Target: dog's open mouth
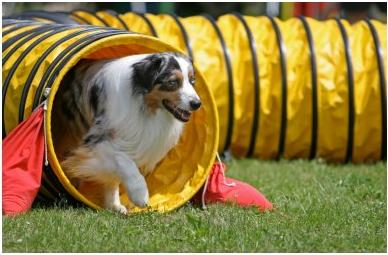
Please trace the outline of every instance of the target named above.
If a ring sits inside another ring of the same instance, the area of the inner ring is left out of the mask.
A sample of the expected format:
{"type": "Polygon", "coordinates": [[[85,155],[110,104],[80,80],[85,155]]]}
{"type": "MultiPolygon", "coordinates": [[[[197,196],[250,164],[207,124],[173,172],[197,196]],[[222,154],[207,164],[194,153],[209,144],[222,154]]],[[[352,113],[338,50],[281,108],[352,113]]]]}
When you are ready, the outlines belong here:
{"type": "Polygon", "coordinates": [[[189,120],[191,113],[190,111],[184,110],[180,108],[169,100],[164,99],[162,102],[165,108],[177,119],[183,122],[187,122],[189,120]]]}

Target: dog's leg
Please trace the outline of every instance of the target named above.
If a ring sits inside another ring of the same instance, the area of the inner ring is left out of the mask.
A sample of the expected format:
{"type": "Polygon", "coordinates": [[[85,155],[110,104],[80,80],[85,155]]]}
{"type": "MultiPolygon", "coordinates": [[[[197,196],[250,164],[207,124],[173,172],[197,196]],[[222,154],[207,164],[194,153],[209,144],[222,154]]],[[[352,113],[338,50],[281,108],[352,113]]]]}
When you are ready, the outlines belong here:
{"type": "Polygon", "coordinates": [[[92,147],[83,146],[78,148],[72,152],[72,156],[69,156],[65,161],[61,162],[62,168],[73,185],[75,185],[82,194],[90,200],[103,206],[104,208],[123,213],[127,212],[125,206],[121,205],[119,197],[119,191],[120,177],[115,169],[117,165],[113,156],[114,154],[109,149],[109,144],[105,144],[92,147]]]}
{"type": "Polygon", "coordinates": [[[127,193],[133,203],[138,206],[143,208],[147,206],[148,204],[149,197],[147,185],[145,179],[134,162],[134,161],[129,158],[125,153],[120,152],[115,154],[115,157],[117,165],[118,174],[121,178],[127,193]]]}
{"type": "Polygon", "coordinates": [[[121,204],[119,194],[119,183],[115,183],[117,184],[107,185],[108,186],[104,187],[105,189],[104,196],[105,194],[104,201],[104,207],[111,210],[116,211],[120,213],[127,214],[127,210],[125,206],[121,204]]]}

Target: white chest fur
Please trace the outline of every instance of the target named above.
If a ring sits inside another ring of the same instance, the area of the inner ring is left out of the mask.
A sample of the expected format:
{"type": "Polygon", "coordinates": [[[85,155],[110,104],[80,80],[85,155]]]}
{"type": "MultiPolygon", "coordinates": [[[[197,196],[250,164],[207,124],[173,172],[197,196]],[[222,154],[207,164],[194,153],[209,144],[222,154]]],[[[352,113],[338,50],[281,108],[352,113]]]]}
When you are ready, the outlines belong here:
{"type": "Polygon", "coordinates": [[[173,119],[161,110],[157,110],[159,111],[153,116],[145,118],[135,118],[129,116],[120,124],[114,127],[115,137],[113,141],[118,147],[118,149],[126,153],[142,170],[142,174],[146,175],[153,170],[155,166],[178,141],[183,128],[183,124],[173,119]]]}
{"type": "Polygon", "coordinates": [[[154,113],[151,114],[144,109],[145,105],[142,97],[133,95],[129,77],[128,66],[121,66],[116,62],[115,64],[107,65],[105,69],[115,70],[116,74],[112,80],[107,83],[111,85],[107,90],[107,110],[106,115],[108,119],[109,127],[114,133],[114,137],[113,142],[118,149],[126,153],[142,170],[142,174],[146,175],[152,171],[156,165],[178,141],[183,129],[184,124],[176,119],[164,109],[159,109],[154,113]],[[119,70],[126,68],[125,73],[119,70]]]}

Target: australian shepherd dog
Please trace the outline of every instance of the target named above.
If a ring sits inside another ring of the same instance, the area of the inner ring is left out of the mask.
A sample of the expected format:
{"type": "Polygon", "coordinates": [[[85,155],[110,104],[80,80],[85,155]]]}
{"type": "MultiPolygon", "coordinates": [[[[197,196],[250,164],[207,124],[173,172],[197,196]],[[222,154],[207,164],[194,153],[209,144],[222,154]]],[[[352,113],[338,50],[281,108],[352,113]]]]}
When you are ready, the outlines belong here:
{"type": "Polygon", "coordinates": [[[61,112],[66,134],[65,139],[74,141],[73,146],[65,150],[61,165],[66,175],[77,188],[85,182],[97,182],[103,198],[102,207],[127,214],[127,208],[121,204],[119,197],[119,185],[122,184],[131,201],[140,208],[148,206],[149,196],[145,176],[154,170],[156,165],[178,141],[184,127],[184,123],[188,121],[192,111],[196,110],[201,106],[201,102],[194,88],[195,84],[195,75],[191,59],[183,55],[175,53],[155,53],[129,56],[112,60],[89,61],[85,60],[77,64],[64,78],[61,85],[61,95],[57,100],[57,111],[61,112]]]}

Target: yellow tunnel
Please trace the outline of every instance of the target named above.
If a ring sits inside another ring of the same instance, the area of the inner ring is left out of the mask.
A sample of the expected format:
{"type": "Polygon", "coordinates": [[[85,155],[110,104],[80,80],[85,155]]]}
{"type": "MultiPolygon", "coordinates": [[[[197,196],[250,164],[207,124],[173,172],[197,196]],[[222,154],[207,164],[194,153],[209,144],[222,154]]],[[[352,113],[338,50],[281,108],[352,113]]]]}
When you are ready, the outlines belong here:
{"type": "MultiPolygon", "coordinates": [[[[180,49],[192,57],[196,65],[202,72],[214,96],[219,114],[220,140],[218,149],[220,152],[230,149],[235,156],[259,157],[265,159],[290,158],[321,158],[333,162],[368,162],[386,158],[386,51],[386,25],[374,20],[365,20],[351,25],[345,20],[335,20],[319,21],[309,18],[300,17],[282,21],[276,18],[243,16],[239,14],[228,14],[219,17],[217,21],[206,15],[183,18],[168,14],[157,15],[132,13],[118,14],[111,11],[100,11],[95,13],[80,10],[69,13],[67,17],[81,24],[91,24],[129,30],[144,34],[156,36],[163,41],[180,49]]],[[[51,21],[61,22],[57,16],[51,16],[51,21]]]]}
{"type": "MultiPolygon", "coordinates": [[[[86,195],[78,191],[70,182],[62,170],[58,159],[63,157],[56,152],[61,151],[57,146],[56,138],[62,134],[64,127],[58,124],[57,117],[54,113],[55,102],[63,76],[81,59],[102,59],[115,58],[133,54],[173,51],[180,51],[153,37],[132,33],[122,30],[92,26],[66,25],[30,21],[10,20],[3,20],[3,50],[2,54],[3,102],[3,138],[8,133],[19,123],[28,117],[35,108],[45,100],[45,91],[50,88],[47,103],[48,107],[45,120],[45,126],[47,133],[48,154],[50,166],[44,169],[42,186],[39,197],[46,200],[59,199],[63,198],[70,199],[74,198],[94,208],[99,208],[99,202],[92,200],[86,195]]],[[[206,81],[198,70],[196,77],[197,84],[196,88],[203,104],[200,110],[194,113],[186,127],[178,145],[171,150],[166,157],[157,167],[155,171],[146,178],[150,194],[150,210],[168,211],[183,205],[200,189],[207,177],[214,161],[218,143],[218,117],[215,103],[206,81]]],[[[121,193],[122,202],[134,211],[140,211],[140,208],[133,207],[125,194],[121,193]]]]}
{"type": "Polygon", "coordinates": [[[334,162],[362,162],[386,159],[386,37],[386,25],[374,20],[367,20],[351,25],[345,20],[335,20],[319,21],[309,18],[300,17],[282,21],[276,18],[243,16],[238,14],[229,14],[219,17],[217,21],[208,16],[197,16],[182,18],[166,14],[157,15],[132,13],[118,14],[108,11],[101,11],[93,14],[82,11],[73,11],[69,17],[83,17],[78,22],[86,24],[96,24],[95,20],[102,20],[105,26],[111,26],[158,37],[163,41],[181,49],[191,56],[208,83],[216,101],[219,115],[220,137],[219,152],[230,148],[235,156],[252,156],[266,159],[287,158],[321,158],[334,162]]]}

